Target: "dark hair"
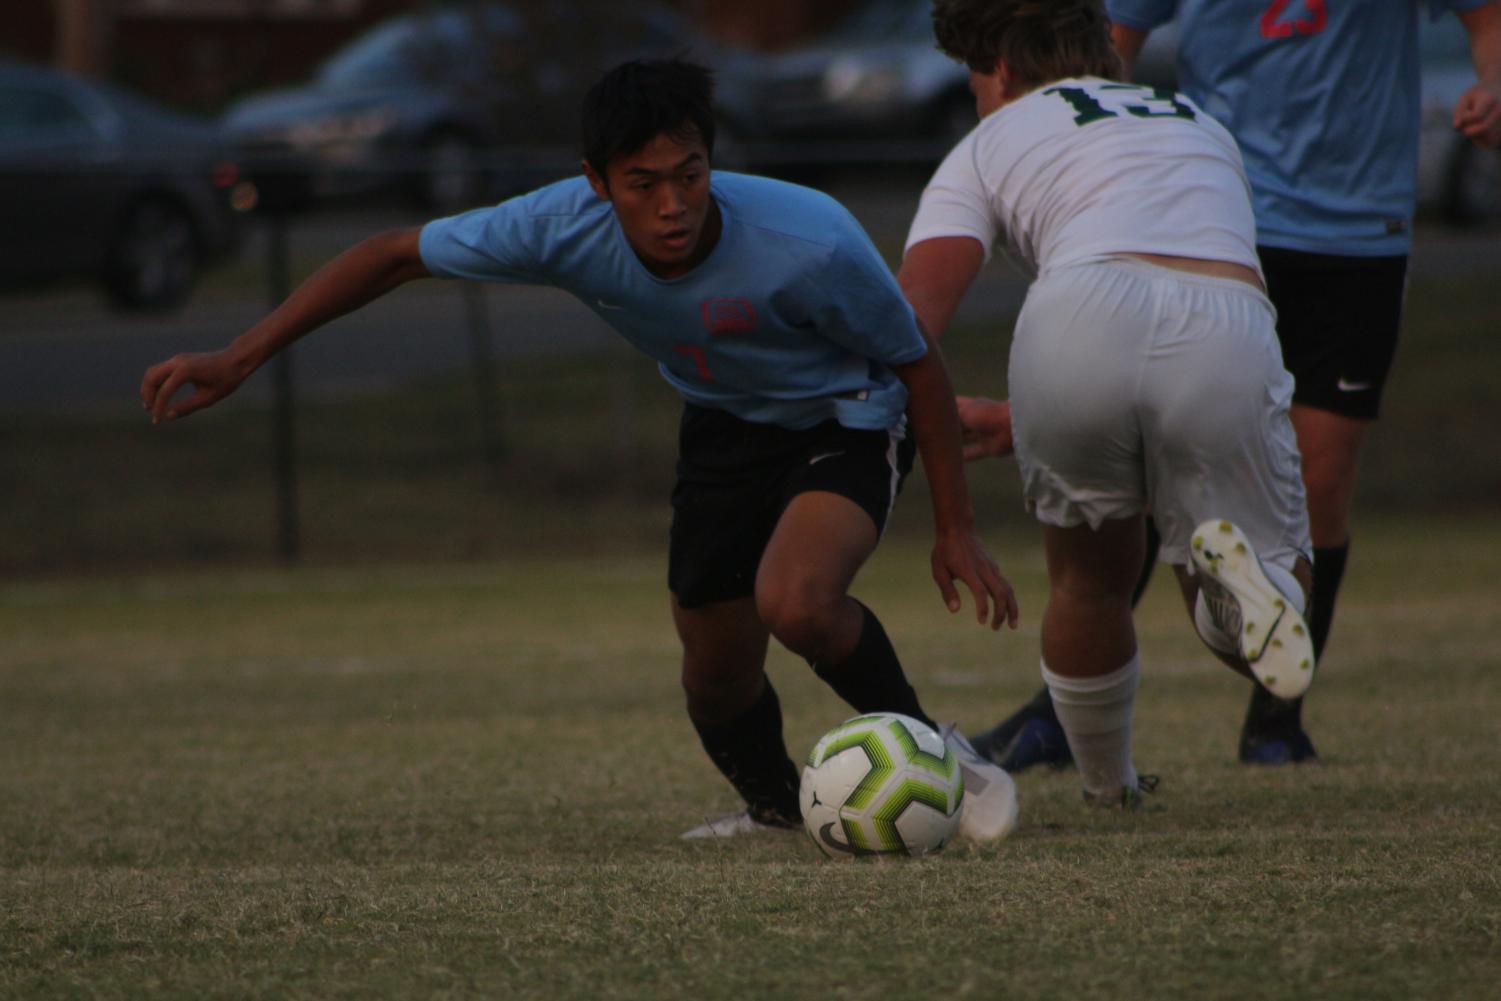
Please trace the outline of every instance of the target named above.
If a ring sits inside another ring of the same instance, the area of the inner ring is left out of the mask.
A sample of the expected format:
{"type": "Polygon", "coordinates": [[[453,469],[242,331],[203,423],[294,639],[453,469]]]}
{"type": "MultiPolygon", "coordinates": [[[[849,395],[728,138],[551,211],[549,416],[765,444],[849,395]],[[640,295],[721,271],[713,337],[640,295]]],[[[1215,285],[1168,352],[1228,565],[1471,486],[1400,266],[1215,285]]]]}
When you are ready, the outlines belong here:
{"type": "Polygon", "coordinates": [[[606,166],[613,158],[640,150],[656,136],[665,133],[680,140],[700,139],[712,157],[715,129],[712,107],[713,79],[709,69],[677,59],[628,61],[609,71],[590,88],[583,101],[581,121],[581,152],[585,161],[603,179],[606,175],[606,166]]]}
{"type": "Polygon", "coordinates": [[[934,0],[932,16],[938,48],[976,73],[993,73],[998,61],[1004,59],[1014,80],[1028,88],[1071,76],[1098,76],[1117,80],[1122,74],[1121,62],[1112,44],[1108,21],[1099,0],[934,0]]]}

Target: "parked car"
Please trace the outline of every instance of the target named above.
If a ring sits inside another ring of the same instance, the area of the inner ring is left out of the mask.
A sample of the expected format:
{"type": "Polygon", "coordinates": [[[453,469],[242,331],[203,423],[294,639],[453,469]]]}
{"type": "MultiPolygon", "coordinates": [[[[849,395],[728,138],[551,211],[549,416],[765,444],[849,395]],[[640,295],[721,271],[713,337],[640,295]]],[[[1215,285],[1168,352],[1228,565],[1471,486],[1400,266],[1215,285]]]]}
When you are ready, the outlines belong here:
{"type": "Polygon", "coordinates": [[[293,204],[328,196],[404,190],[433,209],[450,210],[469,205],[498,188],[512,188],[575,169],[579,103],[588,85],[608,66],[636,56],[688,54],[711,62],[707,47],[671,9],[652,5],[579,1],[511,6],[492,2],[426,9],[384,21],[331,55],[307,84],[248,97],[228,110],[224,126],[269,196],[293,204]]]}
{"type": "MultiPolygon", "coordinates": [[[[939,50],[933,38],[930,5],[909,0],[869,0],[822,35],[796,48],[769,54],[728,53],[718,68],[718,98],[727,138],[737,155],[759,167],[839,163],[926,163],[938,160],[978,122],[967,68],[939,50]]],[[[1175,32],[1169,27],[1154,34],[1138,61],[1138,79],[1145,83],[1172,85],[1175,32]]]]}
{"type": "Polygon", "coordinates": [[[935,161],[976,123],[974,100],[968,88],[968,70],[935,48],[928,5],[907,0],[871,0],[812,41],[788,50],[760,55],[738,54],[719,66],[717,95],[723,124],[739,151],[755,166],[838,162],[935,161]]]}
{"type": "Polygon", "coordinates": [[[16,289],[55,279],[86,277],[99,280],[112,301],[125,308],[150,309],[175,306],[188,295],[204,267],[234,247],[239,231],[233,201],[253,198],[215,127],[170,111],[117,88],[80,79],[37,66],[0,63],[0,242],[0,286],[16,289]]]}

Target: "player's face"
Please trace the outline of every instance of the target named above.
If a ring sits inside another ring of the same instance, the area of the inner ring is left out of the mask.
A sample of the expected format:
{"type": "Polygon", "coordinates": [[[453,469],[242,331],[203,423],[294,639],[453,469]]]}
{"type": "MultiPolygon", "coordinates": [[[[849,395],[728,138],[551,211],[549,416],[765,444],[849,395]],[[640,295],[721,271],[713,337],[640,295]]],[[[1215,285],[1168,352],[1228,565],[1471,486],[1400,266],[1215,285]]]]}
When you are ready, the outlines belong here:
{"type": "Polygon", "coordinates": [[[700,263],[714,247],[719,235],[720,216],[709,191],[710,168],[706,148],[698,138],[687,141],[662,132],[638,151],[614,158],[607,166],[605,180],[585,164],[585,172],[597,196],[610,201],[630,245],[648,269],[661,278],[679,277],[700,263]]]}

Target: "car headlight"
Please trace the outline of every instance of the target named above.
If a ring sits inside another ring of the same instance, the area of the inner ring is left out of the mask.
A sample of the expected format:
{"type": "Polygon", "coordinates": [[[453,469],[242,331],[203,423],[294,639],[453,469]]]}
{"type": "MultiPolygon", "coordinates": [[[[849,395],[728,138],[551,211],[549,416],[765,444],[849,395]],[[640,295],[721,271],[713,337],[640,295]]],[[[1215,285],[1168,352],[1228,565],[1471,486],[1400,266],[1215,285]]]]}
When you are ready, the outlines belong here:
{"type": "Polygon", "coordinates": [[[354,113],[333,115],[297,123],[288,129],[288,139],[295,146],[314,146],[353,141],[363,141],[375,138],[390,130],[396,124],[396,113],[388,108],[376,108],[354,113]]]}
{"type": "Polygon", "coordinates": [[[886,101],[900,93],[904,85],[904,74],[900,66],[889,63],[873,63],[860,58],[851,57],[834,60],[825,72],[823,83],[825,97],[831,101],[872,104],[886,101]]]}

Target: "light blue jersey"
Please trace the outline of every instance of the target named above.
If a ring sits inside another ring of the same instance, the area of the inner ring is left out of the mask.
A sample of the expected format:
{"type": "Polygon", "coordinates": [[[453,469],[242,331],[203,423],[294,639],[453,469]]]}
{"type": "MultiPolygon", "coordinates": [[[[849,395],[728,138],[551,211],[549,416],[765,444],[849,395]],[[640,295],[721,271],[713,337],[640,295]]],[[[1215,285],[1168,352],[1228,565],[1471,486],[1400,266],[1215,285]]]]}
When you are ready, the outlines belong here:
{"type": "Polygon", "coordinates": [[[662,375],[688,402],[728,411],[745,420],[801,430],[832,418],[848,428],[877,430],[900,426],[906,406],[906,389],[888,366],[916,361],[927,352],[913,314],[890,271],[854,218],[837,201],[811,189],[753,176],[713,172],[710,190],[724,220],[719,241],[707,258],[686,274],[669,280],[652,275],[631,248],[610,204],[595,195],[583,177],[559,182],[494,206],[431,222],[421,232],[419,252],[434,276],[557,286],[574,295],[639,349],[658,361],[662,375]]]}
{"type": "MultiPolygon", "coordinates": [[[[1149,29],[1177,16],[1179,29],[1178,86],[1238,140],[1253,192],[1259,244],[1314,253],[1359,256],[1400,255],[1409,252],[1415,203],[1419,110],[1418,0],[1105,0],[1110,19],[1129,28],[1149,29]]],[[[1427,0],[1432,14],[1475,8],[1486,0],[1427,0]]]]}

